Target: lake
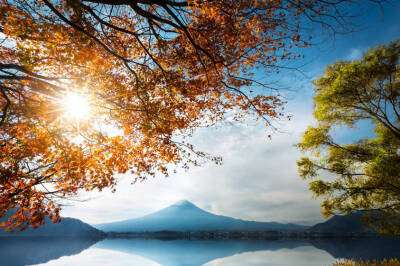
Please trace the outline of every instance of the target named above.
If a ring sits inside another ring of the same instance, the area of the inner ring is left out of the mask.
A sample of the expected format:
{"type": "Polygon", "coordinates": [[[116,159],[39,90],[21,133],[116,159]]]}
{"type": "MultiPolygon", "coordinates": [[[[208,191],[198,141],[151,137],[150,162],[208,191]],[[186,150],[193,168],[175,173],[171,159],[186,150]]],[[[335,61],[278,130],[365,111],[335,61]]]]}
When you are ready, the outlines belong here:
{"type": "Polygon", "coordinates": [[[367,259],[400,257],[400,240],[387,238],[330,239],[296,240],[248,241],[244,240],[218,241],[173,240],[169,241],[138,239],[106,239],[102,240],[70,237],[0,237],[0,265],[8,266],[27,265],[83,265],[87,266],[110,265],[139,265],[143,266],[152,265],[178,266],[183,265],[203,265],[207,266],[228,265],[236,266],[249,265],[295,265],[300,266],[329,265],[341,258],[367,259]]]}

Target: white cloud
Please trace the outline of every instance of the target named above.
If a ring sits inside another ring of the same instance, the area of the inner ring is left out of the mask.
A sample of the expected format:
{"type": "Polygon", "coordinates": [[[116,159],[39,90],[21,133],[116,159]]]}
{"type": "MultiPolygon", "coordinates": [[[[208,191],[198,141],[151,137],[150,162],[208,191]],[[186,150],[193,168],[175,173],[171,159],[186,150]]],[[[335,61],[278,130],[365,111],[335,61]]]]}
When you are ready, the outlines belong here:
{"type": "Polygon", "coordinates": [[[363,49],[356,48],[352,48],[354,49],[351,49],[347,57],[346,58],[346,59],[351,61],[360,60],[362,58],[363,54],[363,49]]]}
{"type": "Polygon", "coordinates": [[[208,163],[201,167],[193,168],[188,171],[181,170],[167,178],[157,177],[130,186],[131,178],[125,175],[120,182],[115,194],[108,192],[84,194],[92,200],[65,207],[61,215],[75,217],[90,223],[98,223],[139,217],[165,207],[182,199],[187,199],[200,207],[217,214],[250,220],[289,222],[305,222],[309,224],[322,219],[319,210],[319,203],[311,198],[311,193],[307,188],[307,182],[302,180],[297,173],[296,161],[301,155],[293,145],[300,140],[300,135],[311,121],[311,110],[312,104],[308,102],[300,103],[293,102],[288,110],[295,115],[291,122],[283,123],[281,129],[284,133],[273,133],[272,140],[268,139],[265,125],[229,125],[219,128],[209,128],[199,130],[192,139],[200,150],[208,152],[214,155],[223,155],[224,162],[222,166],[218,166],[208,163]]]}

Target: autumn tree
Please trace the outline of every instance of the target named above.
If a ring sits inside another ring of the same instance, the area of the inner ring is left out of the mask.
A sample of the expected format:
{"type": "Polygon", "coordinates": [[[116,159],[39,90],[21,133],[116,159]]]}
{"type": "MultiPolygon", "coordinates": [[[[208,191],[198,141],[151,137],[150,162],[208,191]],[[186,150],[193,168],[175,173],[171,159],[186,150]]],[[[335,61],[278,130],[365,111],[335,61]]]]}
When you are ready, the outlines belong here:
{"type": "Polygon", "coordinates": [[[396,258],[390,258],[392,259],[375,260],[371,261],[367,260],[366,261],[361,259],[360,260],[356,260],[350,259],[339,260],[333,264],[331,265],[334,266],[399,266],[400,264],[399,260],[396,258]]]}
{"type": "Polygon", "coordinates": [[[336,213],[350,213],[354,211],[364,211],[375,214],[365,218],[381,233],[400,235],[400,64],[400,40],[371,49],[359,61],[339,61],[326,68],[325,73],[315,81],[314,116],[318,125],[308,128],[298,146],[304,152],[311,152],[311,157],[304,157],[297,162],[301,176],[311,180],[309,186],[315,197],[323,197],[322,212],[325,216],[330,216],[336,213]],[[373,132],[362,132],[365,134],[354,134],[351,144],[339,143],[332,136],[332,131],[339,126],[355,127],[360,120],[368,120],[373,126],[373,132]]]}
{"type": "Polygon", "coordinates": [[[115,188],[115,174],[130,173],[135,180],[142,180],[157,173],[168,174],[168,167],[176,165],[186,168],[192,165],[198,165],[203,158],[219,163],[220,159],[196,150],[186,139],[197,127],[215,125],[229,114],[239,121],[250,116],[264,121],[269,126],[271,119],[283,118],[282,99],[274,89],[254,78],[258,68],[268,73],[278,71],[285,61],[298,58],[300,48],[309,46],[311,35],[304,30],[319,26],[334,32],[348,30],[348,6],[354,1],[290,0],[255,1],[251,0],[232,1],[124,0],[117,1],[98,0],[18,0],[12,1],[0,0],[0,89],[1,95],[0,140],[0,217],[12,208],[17,211],[3,226],[23,229],[30,225],[38,227],[46,216],[58,221],[60,206],[58,199],[73,197],[80,190],[115,188]]]}

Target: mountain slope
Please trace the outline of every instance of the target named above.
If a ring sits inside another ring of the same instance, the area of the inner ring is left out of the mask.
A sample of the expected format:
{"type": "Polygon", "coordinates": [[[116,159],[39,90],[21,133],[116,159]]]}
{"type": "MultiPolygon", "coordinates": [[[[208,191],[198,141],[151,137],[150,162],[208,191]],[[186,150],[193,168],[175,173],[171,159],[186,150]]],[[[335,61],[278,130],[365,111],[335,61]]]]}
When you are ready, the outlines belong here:
{"type": "Polygon", "coordinates": [[[363,213],[359,212],[355,212],[349,215],[337,215],[322,223],[319,223],[309,228],[309,232],[310,231],[325,233],[333,233],[337,234],[346,233],[373,233],[373,230],[366,231],[366,227],[365,223],[361,221],[363,213]]]}
{"type": "MultiPolygon", "coordinates": [[[[30,227],[25,230],[21,232],[12,232],[6,231],[2,228],[0,228],[0,235],[21,236],[72,236],[95,237],[103,237],[105,234],[101,231],[82,221],[78,219],[62,217],[60,223],[54,223],[47,218],[45,224],[36,228],[32,228],[30,227]]],[[[7,221],[7,216],[0,220],[1,221],[7,221]]]]}
{"type": "Polygon", "coordinates": [[[175,204],[156,212],[137,219],[131,219],[117,222],[93,225],[97,228],[106,232],[134,232],[157,231],[167,230],[182,231],[215,230],[285,230],[304,229],[305,227],[293,224],[282,224],[274,222],[260,222],[246,221],[229,217],[217,215],[204,211],[188,201],[180,201],[175,204]]]}

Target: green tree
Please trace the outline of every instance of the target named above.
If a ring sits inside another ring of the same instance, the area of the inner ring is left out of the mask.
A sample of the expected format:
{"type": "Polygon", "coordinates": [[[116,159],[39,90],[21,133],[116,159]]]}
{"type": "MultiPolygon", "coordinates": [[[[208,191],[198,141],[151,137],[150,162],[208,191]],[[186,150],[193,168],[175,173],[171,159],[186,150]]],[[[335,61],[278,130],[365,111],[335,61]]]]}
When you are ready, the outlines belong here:
{"type": "Polygon", "coordinates": [[[316,126],[308,128],[302,137],[302,141],[296,145],[303,153],[307,153],[310,157],[304,157],[297,161],[298,169],[301,177],[310,180],[309,187],[315,197],[322,197],[322,214],[327,217],[339,213],[350,213],[354,211],[364,211],[369,214],[373,211],[374,215],[365,215],[366,221],[377,229],[380,234],[400,235],[400,76],[400,39],[389,44],[371,49],[359,61],[339,61],[326,68],[324,75],[315,81],[314,116],[317,121],[316,126]],[[368,120],[374,125],[373,132],[363,132],[367,137],[363,136],[349,144],[339,143],[333,139],[332,132],[335,128],[343,126],[353,128],[360,120],[368,120]]]}

